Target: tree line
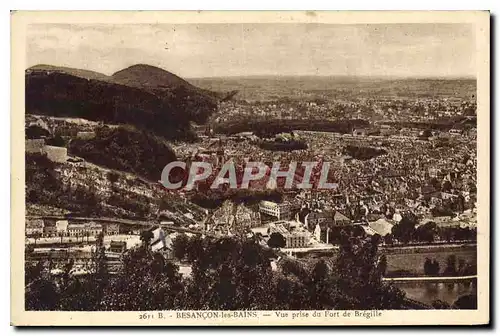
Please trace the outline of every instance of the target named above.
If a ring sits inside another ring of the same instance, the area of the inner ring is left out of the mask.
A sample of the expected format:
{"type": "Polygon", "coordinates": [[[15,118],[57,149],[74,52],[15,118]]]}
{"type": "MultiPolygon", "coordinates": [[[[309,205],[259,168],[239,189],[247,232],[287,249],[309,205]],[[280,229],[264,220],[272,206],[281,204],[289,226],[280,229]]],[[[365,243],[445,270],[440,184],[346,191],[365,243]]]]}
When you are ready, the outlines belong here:
{"type": "Polygon", "coordinates": [[[272,138],[277,134],[284,133],[288,133],[295,130],[331,132],[344,133],[351,133],[356,128],[364,128],[370,125],[368,121],[360,119],[330,120],[290,119],[273,119],[242,118],[235,119],[214,125],[214,130],[216,133],[229,134],[233,134],[241,132],[251,131],[260,138],[272,138]]]}
{"type": "Polygon", "coordinates": [[[89,273],[85,276],[75,276],[71,274],[72,263],[64,264],[62,276],[52,276],[46,264],[26,265],[26,310],[64,310],[81,311],[110,310],[138,311],[145,310],[257,310],[296,309],[405,309],[404,293],[392,285],[382,282],[383,266],[380,262],[377,246],[369,238],[363,239],[347,236],[343,237],[339,257],[305,263],[282,256],[274,270],[271,264],[281,254],[275,250],[263,248],[254,238],[234,237],[210,238],[179,236],[173,242],[173,252],[176,260],[168,260],[160,253],[151,251],[149,247],[152,236],[143,234],[141,245],[126,252],[123,256],[122,266],[117,274],[109,274],[106,267],[106,257],[101,239],[97,241],[93,259],[89,266],[89,273]],[[181,276],[178,263],[187,264],[192,268],[189,276],[181,276]]]}

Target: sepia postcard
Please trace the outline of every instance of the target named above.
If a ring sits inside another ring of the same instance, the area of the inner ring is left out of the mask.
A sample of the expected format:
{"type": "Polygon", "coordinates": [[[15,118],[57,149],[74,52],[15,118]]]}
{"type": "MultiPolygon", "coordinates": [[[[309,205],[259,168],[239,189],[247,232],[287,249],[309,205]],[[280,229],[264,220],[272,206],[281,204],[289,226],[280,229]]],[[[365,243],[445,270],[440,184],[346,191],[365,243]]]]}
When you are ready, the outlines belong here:
{"type": "Polygon", "coordinates": [[[481,325],[489,324],[490,168],[490,13],[486,11],[362,11],[358,12],[294,11],[149,11],[15,11],[11,13],[12,124],[11,173],[12,184],[11,263],[11,324],[18,326],[175,326],[481,325]]]}

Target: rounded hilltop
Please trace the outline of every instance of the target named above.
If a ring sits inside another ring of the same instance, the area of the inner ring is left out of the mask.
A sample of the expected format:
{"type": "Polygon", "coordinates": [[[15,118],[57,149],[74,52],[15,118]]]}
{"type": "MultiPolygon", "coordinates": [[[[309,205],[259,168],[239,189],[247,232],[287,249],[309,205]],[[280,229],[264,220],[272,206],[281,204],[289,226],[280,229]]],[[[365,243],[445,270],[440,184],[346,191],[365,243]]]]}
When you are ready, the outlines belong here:
{"type": "Polygon", "coordinates": [[[116,72],[111,76],[115,82],[132,86],[143,86],[163,88],[173,88],[181,86],[191,87],[195,87],[178,76],[161,68],[145,64],[136,64],[116,72]]]}

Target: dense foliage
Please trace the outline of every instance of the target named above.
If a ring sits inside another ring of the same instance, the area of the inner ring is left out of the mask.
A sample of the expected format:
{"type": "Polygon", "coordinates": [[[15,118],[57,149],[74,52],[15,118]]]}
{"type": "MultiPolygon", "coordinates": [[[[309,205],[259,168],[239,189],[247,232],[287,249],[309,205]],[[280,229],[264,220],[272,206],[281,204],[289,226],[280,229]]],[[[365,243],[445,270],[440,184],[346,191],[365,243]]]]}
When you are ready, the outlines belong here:
{"type": "Polygon", "coordinates": [[[56,170],[55,171],[56,164],[49,160],[46,156],[39,154],[30,154],[26,153],[26,202],[43,205],[50,205],[88,215],[94,215],[99,213],[101,209],[100,201],[92,187],[91,180],[87,186],[80,185],[73,187],[64,186],[60,179],[56,170]]]}
{"type": "Polygon", "coordinates": [[[350,156],[355,159],[362,160],[368,160],[370,159],[378,156],[387,154],[387,150],[379,148],[365,147],[349,145],[349,146],[344,147],[343,152],[344,150],[344,154],[346,154],[350,156]]]}
{"type": "Polygon", "coordinates": [[[166,164],[176,159],[176,155],[172,150],[163,140],[144,131],[140,131],[129,127],[120,127],[114,128],[102,127],[96,130],[96,137],[88,140],[78,139],[72,140],[69,147],[69,151],[73,154],[82,157],[91,162],[109,168],[132,173],[148,178],[152,181],[156,181],[160,180],[162,171],[166,164]]]}
{"type": "Polygon", "coordinates": [[[389,125],[393,127],[400,128],[413,128],[425,130],[432,130],[447,131],[453,128],[453,129],[466,130],[472,127],[476,127],[477,123],[477,119],[475,116],[475,108],[470,107],[466,109],[465,114],[468,116],[463,116],[443,117],[433,121],[420,122],[412,121],[408,121],[404,122],[400,121],[394,122],[382,122],[381,124],[389,125]]]}
{"type": "Polygon", "coordinates": [[[283,198],[283,194],[276,190],[263,190],[241,189],[224,189],[221,188],[217,189],[210,189],[203,192],[198,192],[191,194],[190,201],[204,208],[213,209],[220,207],[227,199],[237,204],[253,205],[258,203],[263,200],[277,202],[281,202],[283,198]]]}
{"type": "Polygon", "coordinates": [[[259,147],[266,150],[277,151],[283,151],[304,150],[308,148],[308,147],[307,143],[303,141],[297,140],[291,140],[289,141],[284,142],[276,141],[263,141],[259,142],[259,147]]]}
{"type": "Polygon", "coordinates": [[[129,124],[141,129],[145,129],[170,139],[194,139],[194,134],[190,127],[190,121],[203,121],[214,112],[217,106],[216,102],[212,97],[188,90],[182,87],[158,92],[116,83],[110,78],[105,80],[84,78],[60,71],[33,71],[26,73],[26,113],[62,117],[84,118],[88,120],[99,121],[109,124],[129,124]]]}
{"type": "Polygon", "coordinates": [[[421,225],[417,226],[418,220],[414,214],[410,213],[405,213],[398,224],[394,225],[392,229],[391,240],[391,244],[393,237],[402,243],[416,242],[427,243],[431,243],[437,241],[446,241],[450,242],[455,241],[476,241],[477,237],[476,228],[449,226],[439,227],[436,223],[431,221],[421,225]]]}
{"type": "Polygon", "coordinates": [[[361,239],[345,236],[338,259],[324,259],[308,264],[282,256],[277,270],[272,270],[271,261],[274,251],[264,249],[253,239],[232,237],[216,238],[187,237],[182,235],[179,241],[174,243],[174,256],[192,267],[190,276],[182,277],[175,262],[165,260],[161,254],[152,252],[148,247],[147,238],[143,238],[143,245],[128,251],[123,258],[123,266],[117,274],[111,275],[106,272],[105,256],[98,248],[87,276],[72,276],[67,266],[62,276],[52,276],[41,265],[27,266],[26,310],[157,310],[180,309],[207,310],[330,309],[404,309],[404,294],[396,288],[381,281],[382,266],[378,259],[377,245],[369,239],[361,239]]]}
{"type": "Polygon", "coordinates": [[[290,132],[296,130],[333,132],[344,133],[351,133],[356,128],[369,127],[369,121],[359,119],[345,120],[321,120],[299,119],[254,119],[236,119],[215,125],[214,131],[218,133],[231,134],[248,131],[252,131],[256,135],[262,138],[266,138],[273,137],[277,134],[290,132]]]}
{"type": "Polygon", "coordinates": [[[36,125],[31,125],[25,129],[25,135],[26,139],[39,139],[44,137],[48,137],[50,136],[50,132],[44,128],[41,127],[36,125]]]}

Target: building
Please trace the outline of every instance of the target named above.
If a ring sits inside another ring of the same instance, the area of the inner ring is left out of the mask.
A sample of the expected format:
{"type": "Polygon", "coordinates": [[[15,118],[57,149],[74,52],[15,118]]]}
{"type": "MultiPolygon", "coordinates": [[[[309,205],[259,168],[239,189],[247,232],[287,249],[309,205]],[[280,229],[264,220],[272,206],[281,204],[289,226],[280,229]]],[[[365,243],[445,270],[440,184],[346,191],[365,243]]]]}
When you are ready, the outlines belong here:
{"type": "Polygon", "coordinates": [[[241,204],[239,204],[236,209],[235,214],[235,221],[239,227],[248,227],[250,228],[259,226],[261,224],[260,217],[260,213],[253,211],[245,206],[241,204]]]}
{"type": "Polygon", "coordinates": [[[291,222],[287,221],[277,221],[279,222],[269,223],[269,235],[276,233],[281,234],[284,238],[286,243],[284,248],[294,248],[305,247],[309,245],[310,237],[310,233],[304,230],[298,229],[298,223],[291,222]]]}
{"type": "Polygon", "coordinates": [[[55,222],[56,229],[56,233],[66,235],[68,232],[68,221],[66,220],[60,220],[55,222]]]}
{"type": "Polygon", "coordinates": [[[158,252],[162,254],[165,259],[172,259],[173,257],[172,238],[160,227],[152,230],[153,235],[153,239],[152,239],[150,244],[152,252],[158,252]]]}
{"type": "Polygon", "coordinates": [[[45,220],[44,222],[43,235],[47,237],[49,237],[56,236],[57,233],[56,222],[55,220],[45,220]]]}
{"type": "Polygon", "coordinates": [[[53,146],[45,146],[44,148],[48,159],[53,162],[62,163],[66,162],[68,157],[67,152],[67,148],[63,147],[53,146]]]}
{"type": "Polygon", "coordinates": [[[291,214],[291,210],[289,205],[286,203],[281,203],[281,204],[269,201],[261,201],[259,205],[259,212],[266,215],[277,218],[278,220],[285,219],[289,219],[291,214]]]}
{"type": "Polygon", "coordinates": [[[73,237],[79,237],[84,235],[85,231],[85,224],[81,223],[71,223],[67,225],[67,230],[68,236],[73,237]]]}
{"type": "Polygon", "coordinates": [[[377,220],[372,222],[369,222],[368,225],[371,229],[383,237],[388,234],[392,233],[393,224],[386,219],[385,218],[381,218],[377,220]]]}
{"type": "Polygon", "coordinates": [[[111,252],[118,253],[122,253],[126,251],[127,249],[127,245],[125,241],[111,241],[110,244],[109,251],[111,252]]]}
{"type": "Polygon", "coordinates": [[[120,226],[119,224],[111,223],[112,224],[107,224],[105,228],[105,234],[108,235],[118,235],[120,230],[120,226]]]}
{"type": "Polygon", "coordinates": [[[25,152],[28,153],[44,154],[45,152],[45,139],[26,139],[25,142],[25,152]]]}
{"type": "Polygon", "coordinates": [[[338,211],[336,211],[333,217],[333,221],[335,226],[342,226],[351,225],[352,221],[347,217],[338,211]]]}
{"type": "Polygon", "coordinates": [[[354,129],[352,133],[353,136],[365,136],[366,134],[366,130],[361,128],[357,128],[359,129],[354,129]]]}
{"type": "Polygon", "coordinates": [[[269,238],[269,231],[270,231],[268,226],[264,226],[260,227],[255,227],[250,229],[250,230],[255,236],[266,239],[269,238]]]}
{"type": "Polygon", "coordinates": [[[328,227],[334,224],[334,214],[330,211],[314,211],[312,212],[311,212],[305,216],[305,223],[307,227],[311,230],[315,229],[318,224],[321,227],[328,227]]]}
{"type": "Polygon", "coordinates": [[[170,226],[175,226],[175,223],[172,221],[161,221],[160,224],[160,226],[165,226],[163,225],[170,226]]]}
{"type": "Polygon", "coordinates": [[[296,248],[305,247],[308,245],[310,238],[309,234],[306,232],[299,232],[295,233],[291,233],[287,236],[285,237],[286,243],[286,248],[296,248]]]}
{"type": "Polygon", "coordinates": [[[96,236],[102,232],[103,232],[103,225],[99,223],[91,222],[85,226],[86,234],[88,233],[90,236],[96,236]]]}
{"type": "Polygon", "coordinates": [[[44,221],[41,219],[35,219],[31,220],[27,220],[25,229],[26,235],[34,235],[36,234],[43,235],[44,231],[44,221]]]}
{"type": "Polygon", "coordinates": [[[103,227],[102,224],[93,222],[88,222],[90,223],[72,223],[68,224],[67,229],[68,235],[71,237],[94,236],[96,236],[99,234],[103,231],[103,227]]]}

